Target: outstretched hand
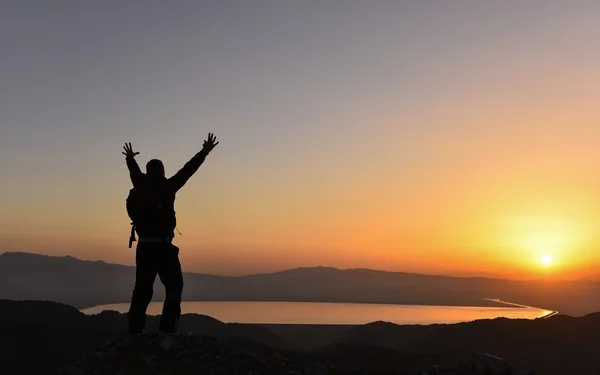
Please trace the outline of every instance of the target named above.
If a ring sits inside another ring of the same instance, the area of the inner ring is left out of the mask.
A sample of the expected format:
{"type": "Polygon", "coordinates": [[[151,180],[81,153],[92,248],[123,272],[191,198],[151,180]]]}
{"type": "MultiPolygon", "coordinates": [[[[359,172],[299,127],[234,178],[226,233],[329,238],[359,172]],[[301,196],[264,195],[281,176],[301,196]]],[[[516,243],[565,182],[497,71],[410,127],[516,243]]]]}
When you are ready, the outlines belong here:
{"type": "Polygon", "coordinates": [[[134,157],[140,153],[138,152],[134,152],[132,148],[131,144],[130,142],[125,144],[124,149],[126,151],[122,152],[127,157],[134,157]]]}
{"type": "Polygon", "coordinates": [[[206,150],[204,151],[209,152],[217,146],[219,142],[216,142],[215,144],[216,139],[213,133],[209,133],[208,135],[208,139],[204,141],[203,146],[203,150],[206,150]]]}

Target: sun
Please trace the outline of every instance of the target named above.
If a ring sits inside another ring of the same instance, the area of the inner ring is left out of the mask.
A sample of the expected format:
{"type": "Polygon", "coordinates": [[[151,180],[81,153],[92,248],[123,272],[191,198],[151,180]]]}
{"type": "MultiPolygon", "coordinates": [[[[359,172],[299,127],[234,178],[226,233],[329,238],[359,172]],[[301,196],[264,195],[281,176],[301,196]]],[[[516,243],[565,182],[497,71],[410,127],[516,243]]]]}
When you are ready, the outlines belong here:
{"type": "Polygon", "coordinates": [[[541,262],[545,265],[549,265],[552,261],[552,257],[549,255],[547,254],[541,257],[541,262]]]}

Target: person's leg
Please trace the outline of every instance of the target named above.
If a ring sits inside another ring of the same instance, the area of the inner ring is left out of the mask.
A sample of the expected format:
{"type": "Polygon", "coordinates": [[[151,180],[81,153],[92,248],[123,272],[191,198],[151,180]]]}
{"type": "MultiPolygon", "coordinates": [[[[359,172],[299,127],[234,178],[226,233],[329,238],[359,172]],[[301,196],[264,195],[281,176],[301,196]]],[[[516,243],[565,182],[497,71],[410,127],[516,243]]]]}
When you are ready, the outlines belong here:
{"type": "Polygon", "coordinates": [[[153,285],[156,277],[157,271],[156,257],[151,253],[154,249],[139,243],[136,250],[136,279],[128,316],[130,334],[137,334],[143,331],[146,321],[146,311],[148,306],[151,301],[153,293],[153,285]]]}
{"type": "Polygon", "coordinates": [[[183,287],[183,280],[181,266],[178,257],[179,248],[169,243],[166,247],[159,265],[158,272],[161,282],[164,283],[166,296],[163,306],[162,314],[159,329],[160,333],[175,333],[177,330],[181,310],[180,306],[183,287]]]}

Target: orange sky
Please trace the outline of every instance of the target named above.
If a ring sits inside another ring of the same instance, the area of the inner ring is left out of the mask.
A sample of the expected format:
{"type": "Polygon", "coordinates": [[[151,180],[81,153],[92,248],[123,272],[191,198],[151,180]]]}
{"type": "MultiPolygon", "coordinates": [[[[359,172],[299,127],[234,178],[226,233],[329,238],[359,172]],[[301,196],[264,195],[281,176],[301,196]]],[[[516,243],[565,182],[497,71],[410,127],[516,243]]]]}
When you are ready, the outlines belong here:
{"type": "Polygon", "coordinates": [[[200,148],[209,131],[221,142],[177,198],[176,209],[182,236],[176,237],[184,270],[225,274],[241,274],[317,265],[459,275],[474,275],[516,278],[600,278],[600,69],[596,22],[600,14],[600,6],[592,2],[578,7],[556,4],[469,5],[464,1],[458,5],[356,5],[325,13],[316,5],[272,5],[241,20],[227,7],[169,14],[150,9],[111,21],[112,28],[100,36],[94,27],[107,14],[93,10],[55,14],[41,20],[24,9],[10,16],[21,23],[3,24],[7,32],[29,26],[30,35],[46,35],[52,49],[20,48],[42,42],[28,39],[2,48],[10,58],[1,71],[11,78],[1,109],[0,166],[4,177],[0,189],[0,250],[26,251],[134,264],[134,250],[126,248],[130,228],[124,204],[130,184],[120,147],[131,140],[141,165],[151,158],[161,157],[171,175],[200,148]],[[89,40],[85,48],[66,34],[89,40]],[[553,262],[544,267],[539,259],[548,254],[553,262]]]}

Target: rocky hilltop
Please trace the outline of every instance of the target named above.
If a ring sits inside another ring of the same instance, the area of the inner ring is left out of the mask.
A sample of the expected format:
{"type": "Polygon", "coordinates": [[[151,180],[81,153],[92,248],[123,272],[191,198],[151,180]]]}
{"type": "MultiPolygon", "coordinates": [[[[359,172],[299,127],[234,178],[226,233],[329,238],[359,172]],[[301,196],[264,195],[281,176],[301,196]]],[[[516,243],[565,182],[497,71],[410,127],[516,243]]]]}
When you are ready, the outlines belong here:
{"type": "MultiPolygon", "coordinates": [[[[451,324],[401,326],[386,322],[375,322],[360,326],[262,325],[224,323],[208,316],[184,313],[180,322],[181,332],[195,334],[173,336],[174,344],[162,343],[163,336],[147,334],[136,337],[127,337],[127,316],[110,310],[90,317],[70,306],[48,301],[20,301],[0,300],[0,375],[26,375],[55,374],[62,368],[62,374],[78,375],[110,373],[116,375],[135,374],[137,369],[145,374],[203,374],[196,367],[205,365],[214,374],[235,374],[234,368],[255,368],[257,373],[269,373],[270,369],[308,374],[318,374],[325,370],[332,374],[425,374],[479,374],[487,366],[495,366],[492,374],[502,374],[507,363],[490,355],[473,353],[489,353],[502,358],[514,366],[531,370],[535,375],[580,375],[599,374],[598,348],[600,344],[600,312],[578,318],[558,315],[546,319],[526,320],[497,319],[451,324]],[[175,367],[155,368],[167,363],[175,367]]],[[[150,333],[157,330],[159,317],[150,316],[147,328],[150,333]]]]}
{"type": "Polygon", "coordinates": [[[172,375],[211,374],[328,374],[330,370],[327,366],[288,360],[277,352],[253,343],[233,340],[226,340],[189,334],[185,335],[164,335],[155,333],[132,336],[121,336],[99,347],[92,353],[76,361],[69,364],[59,371],[60,375],[100,375],[167,374],[172,375]]]}
{"type": "Polygon", "coordinates": [[[371,371],[363,369],[344,368],[327,362],[311,360],[300,355],[290,355],[249,341],[217,339],[190,334],[182,335],[143,334],[135,336],[122,336],[110,341],[99,347],[92,353],[66,365],[59,371],[57,375],[126,375],[149,374],[182,375],[204,374],[221,375],[331,375],[339,374],[406,375],[533,375],[530,372],[512,367],[501,359],[490,355],[475,353],[469,363],[459,365],[453,368],[443,368],[435,366],[419,371],[404,371],[400,368],[396,371],[371,371]]]}

